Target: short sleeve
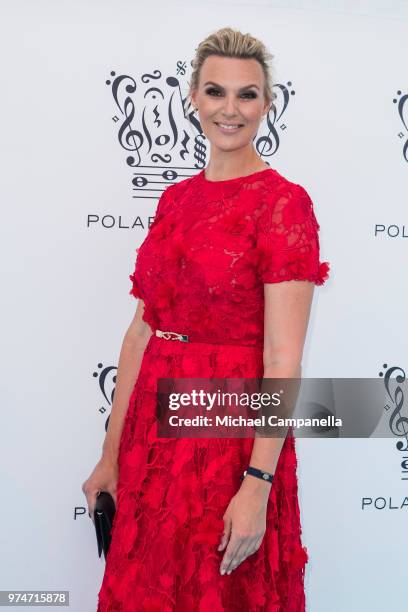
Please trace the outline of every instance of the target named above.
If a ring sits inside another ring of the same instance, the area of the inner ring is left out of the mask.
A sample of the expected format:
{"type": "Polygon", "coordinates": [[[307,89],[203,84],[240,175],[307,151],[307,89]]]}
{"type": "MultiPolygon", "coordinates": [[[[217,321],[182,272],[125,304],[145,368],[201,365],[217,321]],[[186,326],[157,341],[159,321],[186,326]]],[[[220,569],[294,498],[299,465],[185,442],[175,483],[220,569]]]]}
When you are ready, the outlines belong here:
{"type": "Polygon", "coordinates": [[[276,194],[269,193],[261,209],[257,223],[257,248],[259,257],[258,270],[263,283],[273,283],[291,280],[307,280],[321,286],[327,280],[329,271],[329,262],[320,262],[319,225],[316,219],[312,202],[306,190],[300,185],[290,183],[288,187],[276,194]]]}
{"type": "Polygon", "coordinates": [[[138,280],[137,265],[137,254],[139,250],[140,249],[136,249],[136,261],[133,274],[128,275],[131,282],[131,288],[129,292],[132,295],[136,298],[144,299],[143,298],[143,297],[138,280]]]}
{"type": "MultiPolygon", "coordinates": [[[[148,234],[155,225],[163,218],[171,204],[172,199],[171,196],[171,192],[175,185],[170,185],[164,190],[159,199],[157,206],[153,223],[149,227],[148,234]]],[[[138,253],[141,247],[136,249],[136,259],[133,273],[128,276],[131,282],[131,287],[129,294],[133,295],[136,298],[144,299],[142,285],[141,287],[140,277],[138,269],[138,253]]]]}

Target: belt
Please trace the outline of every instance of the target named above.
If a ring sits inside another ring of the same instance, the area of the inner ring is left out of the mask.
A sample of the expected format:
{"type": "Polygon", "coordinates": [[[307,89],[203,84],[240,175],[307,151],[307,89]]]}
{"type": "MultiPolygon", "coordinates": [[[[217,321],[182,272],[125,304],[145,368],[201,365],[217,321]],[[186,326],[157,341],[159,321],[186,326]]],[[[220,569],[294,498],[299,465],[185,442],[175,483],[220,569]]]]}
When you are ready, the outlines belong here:
{"type": "MultiPolygon", "coordinates": [[[[211,340],[205,340],[201,339],[194,340],[190,340],[188,335],[175,332],[171,331],[164,331],[157,328],[154,333],[157,337],[162,338],[168,340],[178,340],[182,342],[190,343],[201,342],[208,343],[212,344],[211,340]]],[[[256,348],[263,349],[263,344],[247,344],[239,342],[232,341],[226,341],[224,342],[216,342],[216,344],[229,345],[235,345],[242,346],[250,348],[256,348]]]]}
{"type": "Polygon", "coordinates": [[[183,342],[189,342],[188,337],[188,335],[178,333],[170,331],[164,331],[157,329],[156,329],[155,333],[157,337],[163,338],[167,340],[179,340],[183,342]]]}

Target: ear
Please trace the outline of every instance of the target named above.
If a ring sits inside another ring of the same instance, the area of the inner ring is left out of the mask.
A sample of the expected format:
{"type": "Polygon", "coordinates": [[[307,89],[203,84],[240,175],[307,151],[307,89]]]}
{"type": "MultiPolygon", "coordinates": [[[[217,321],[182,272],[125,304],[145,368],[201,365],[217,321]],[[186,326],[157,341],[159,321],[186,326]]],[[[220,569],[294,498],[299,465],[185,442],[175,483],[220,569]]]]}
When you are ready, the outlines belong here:
{"type": "Polygon", "coordinates": [[[266,115],[271,106],[271,101],[267,99],[266,98],[263,110],[263,115],[266,115]]]}
{"type": "Polygon", "coordinates": [[[190,93],[190,99],[192,104],[196,109],[196,92],[195,90],[190,93]]]}

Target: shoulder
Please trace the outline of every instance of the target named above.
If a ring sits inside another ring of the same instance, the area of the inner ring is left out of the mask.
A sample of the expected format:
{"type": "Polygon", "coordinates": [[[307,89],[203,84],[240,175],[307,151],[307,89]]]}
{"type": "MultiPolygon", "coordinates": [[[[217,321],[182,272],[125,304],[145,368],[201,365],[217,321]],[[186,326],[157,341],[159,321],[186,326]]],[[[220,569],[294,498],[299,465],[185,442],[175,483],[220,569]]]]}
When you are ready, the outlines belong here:
{"type": "Polygon", "coordinates": [[[158,201],[156,211],[156,215],[157,221],[168,212],[172,208],[173,204],[181,195],[187,187],[189,179],[189,178],[178,182],[169,184],[162,192],[158,201]]]}
{"type": "Polygon", "coordinates": [[[167,186],[163,193],[168,197],[175,197],[180,195],[189,188],[193,181],[195,177],[188,177],[186,178],[171,184],[167,186]]]}
{"type": "Polygon", "coordinates": [[[303,226],[307,225],[315,228],[318,224],[315,216],[313,203],[306,188],[298,183],[289,179],[275,170],[267,178],[263,192],[258,213],[258,226],[261,231],[269,231],[271,227],[278,228],[290,228],[303,226]]]}
{"type": "Polygon", "coordinates": [[[174,183],[169,184],[163,191],[160,197],[159,201],[159,205],[160,209],[166,208],[172,204],[175,200],[181,197],[184,193],[190,186],[194,177],[190,177],[174,183]]]}
{"type": "Polygon", "coordinates": [[[269,174],[265,182],[266,190],[271,199],[277,199],[284,197],[294,200],[301,198],[311,198],[304,186],[289,179],[276,170],[273,170],[273,172],[269,174]]]}
{"type": "Polygon", "coordinates": [[[299,219],[313,216],[313,202],[308,192],[304,186],[289,179],[277,171],[275,169],[267,178],[265,182],[264,197],[264,210],[270,214],[274,212],[296,217],[299,219]]]}

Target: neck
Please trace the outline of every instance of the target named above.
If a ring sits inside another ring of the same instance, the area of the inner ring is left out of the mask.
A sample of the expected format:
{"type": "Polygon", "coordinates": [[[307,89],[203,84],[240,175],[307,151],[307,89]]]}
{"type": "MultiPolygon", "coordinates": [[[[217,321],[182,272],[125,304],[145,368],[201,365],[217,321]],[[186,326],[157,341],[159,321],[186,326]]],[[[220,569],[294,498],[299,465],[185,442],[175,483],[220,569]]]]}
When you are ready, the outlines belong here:
{"type": "Polygon", "coordinates": [[[210,159],[205,171],[206,178],[213,181],[230,179],[251,174],[269,167],[260,157],[256,152],[252,145],[251,146],[233,152],[227,151],[215,150],[211,149],[210,159]]]}

